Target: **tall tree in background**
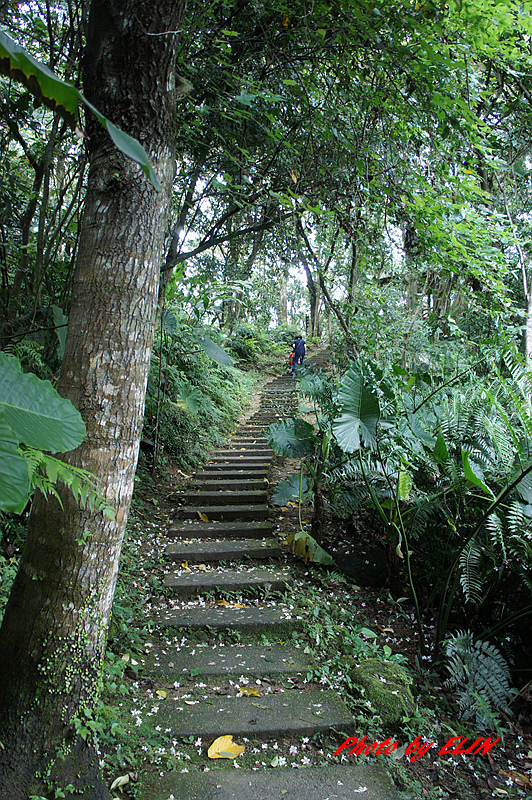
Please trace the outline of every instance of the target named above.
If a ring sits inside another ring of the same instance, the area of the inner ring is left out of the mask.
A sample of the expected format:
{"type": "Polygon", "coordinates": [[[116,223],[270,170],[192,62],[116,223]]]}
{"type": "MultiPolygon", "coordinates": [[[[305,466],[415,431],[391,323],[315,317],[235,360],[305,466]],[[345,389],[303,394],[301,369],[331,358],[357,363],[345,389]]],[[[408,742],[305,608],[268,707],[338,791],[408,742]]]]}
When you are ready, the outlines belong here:
{"type": "Polygon", "coordinates": [[[32,512],[27,540],[0,634],[0,800],[27,800],[29,795],[46,794],[50,782],[74,786],[83,798],[107,798],[95,751],[76,733],[76,724],[92,706],[97,695],[99,675],[117,573],[120,550],[132,493],[158,295],[164,228],[175,166],[176,110],[175,52],[185,1],[181,0],[93,0],[90,8],[84,60],[84,86],[87,97],[116,124],[144,144],[163,186],[160,193],[146,180],[139,167],[116,150],[108,136],[96,122],[87,124],[90,170],[79,252],[74,280],[67,342],[58,388],[81,411],[88,433],[82,445],[67,460],[96,474],[104,494],[115,513],[115,520],[82,510],[65,489],[60,491],[62,503],[37,497],[32,512]]]}

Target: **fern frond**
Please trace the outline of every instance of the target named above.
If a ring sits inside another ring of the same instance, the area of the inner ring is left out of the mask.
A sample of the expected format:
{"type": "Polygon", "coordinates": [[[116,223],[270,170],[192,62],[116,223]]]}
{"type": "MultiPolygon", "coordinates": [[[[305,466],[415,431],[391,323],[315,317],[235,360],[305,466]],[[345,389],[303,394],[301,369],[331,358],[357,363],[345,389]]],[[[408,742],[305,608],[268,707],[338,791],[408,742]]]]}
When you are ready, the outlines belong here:
{"type": "Polygon", "coordinates": [[[503,560],[506,561],[507,555],[506,551],[505,534],[502,521],[497,514],[493,513],[488,518],[486,521],[485,527],[492,545],[499,550],[502,555],[503,560]]]}
{"type": "Polygon", "coordinates": [[[462,551],[459,558],[459,568],[461,569],[460,582],[466,598],[467,602],[480,602],[482,591],[482,580],[479,566],[482,554],[482,551],[478,543],[472,538],[466,545],[462,551]]]}
{"type": "Polygon", "coordinates": [[[18,452],[24,457],[28,465],[31,494],[37,488],[46,496],[54,496],[62,506],[61,499],[56,489],[57,482],[61,482],[69,488],[75,498],[83,508],[89,507],[91,511],[99,511],[109,518],[114,520],[114,511],[98,487],[96,478],[86,470],[67,464],[61,460],[37,450],[21,445],[18,452]]]}
{"type": "Polygon", "coordinates": [[[511,679],[508,664],[498,649],[491,643],[479,640],[473,641],[473,634],[469,631],[459,631],[446,641],[444,647],[447,660],[446,669],[450,676],[444,684],[452,689],[456,689],[462,718],[467,719],[475,714],[478,727],[485,728],[492,720],[492,710],[496,709],[509,713],[508,701],[516,692],[511,686],[511,679]]]}

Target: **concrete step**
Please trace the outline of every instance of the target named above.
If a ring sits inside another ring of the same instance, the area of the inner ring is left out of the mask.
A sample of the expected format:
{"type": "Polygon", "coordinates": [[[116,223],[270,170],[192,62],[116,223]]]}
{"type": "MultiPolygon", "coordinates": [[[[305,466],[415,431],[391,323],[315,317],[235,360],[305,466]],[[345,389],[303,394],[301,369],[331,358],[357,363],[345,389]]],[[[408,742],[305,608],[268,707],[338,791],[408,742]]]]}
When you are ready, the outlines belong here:
{"type": "Polygon", "coordinates": [[[215,451],[215,456],[218,457],[222,456],[226,458],[240,457],[244,456],[247,457],[268,459],[272,457],[274,453],[273,449],[266,446],[260,446],[252,447],[235,445],[229,448],[226,448],[215,451]]]}
{"type": "Polygon", "coordinates": [[[272,535],[273,527],[271,521],[212,521],[206,522],[196,519],[185,523],[172,525],[167,531],[168,536],[179,537],[179,539],[220,539],[224,538],[231,539],[246,539],[272,535]]]}
{"type": "Polygon", "coordinates": [[[192,736],[214,738],[229,731],[233,736],[251,736],[255,738],[266,738],[286,736],[311,736],[318,732],[333,729],[347,733],[354,731],[354,720],[339,695],[332,690],[315,689],[306,691],[290,689],[280,693],[264,693],[260,697],[222,696],[211,695],[193,705],[188,705],[174,698],[170,686],[165,702],[157,702],[149,718],[154,726],[160,725],[163,730],[170,728],[170,736],[174,738],[192,736]]]}
{"type": "Polygon", "coordinates": [[[146,646],[146,655],[139,657],[139,663],[147,675],[171,677],[175,679],[189,674],[192,667],[196,675],[242,675],[265,676],[276,674],[304,674],[313,667],[314,663],[311,657],[303,653],[302,649],[287,645],[260,646],[243,644],[213,647],[208,645],[189,647],[179,647],[156,642],[151,646],[146,646]]]}
{"type": "Polygon", "coordinates": [[[250,570],[197,571],[185,573],[171,573],[164,576],[164,586],[174,590],[180,597],[188,597],[202,592],[228,590],[226,591],[245,592],[265,588],[274,591],[285,591],[293,582],[289,575],[284,575],[278,571],[259,568],[254,568],[250,570]]]}
{"type": "Polygon", "coordinates": [[[230,455],[215,455],[210,458],[208,463],[204,468],[210,465],[217,465],[221,464],[226,466],[230,464],[235,468],[250,469],[254,467],[258,468],[271,465],[271,457],[260,455],[250,455],[249,453],[240,451],[231,451],[230,455]]]}
{"type": "Polygon", "coordinates": [[[249,437],[240,436],[238,437],[232,437],[228,440],[228,444],[233,449],[262,450],[264,449],[271,450],[267,445],[267,440],[265,436],[249,437]]]}
{"type": "Polygon", "coordinates": [[[268,486],[268,481],[263,477],[246,479],[242,473],[236,473],[236,477],[229,477],[225,475],[222,477],[213,477],[212,473],[197,473],[193,478],[192,482],[187,484],[187,488],[200,489],[204,491],[212,491],[233,490],[242,489],[245,485],[245,489],[249,491],[265,490],[268,486]]]}
{"type": "Polygon", "coordinates": [[[197,491],[191,491],[179,495],[183,500],[190,505],[210,505],[214,506],[229,505],[263,504],[267,502],[267,493],[266,489],[234,491],[227,489],[215,491],[197,489],[197,491]]]}
{"type": "Polygon", "coordinates": [[[235,629],[242,633],[249,633],[272,632],[279,636],[288,636],[291,631],[302,628],[302,620],[292,616],[289,610],[284,610],[278,605],[274,608],[255,607],[243,608],[224,607],[208,608],[192,608],[181,611],[168,611],[154,614],[152,620],[156,625],[180,629],[201,630],[212,629],[217,631],[231,629],[235,629]]]}
{"type": "Polygon", "coordinates": [[[245,478],[249,475],[250,478],[254,478],[266,476],[270,469],[272,461],[270,459],[266,462],[255,464],[243,464],[239,461],[224,460],[219,462],[209,463],[203,465],[201,472],[195,474],[201,474],[218,472],[231,473],[237,474],[245,478]]]}
{"type": "MultiPolygon", "coordinates": [[[[376,763],[359,763],[354,765],[349,764],[306,767],[299,769],[277,767],[259,771],[239,769],[166,774],[155,771],[142,777],[139,790],[139,800],[165,800],[183,798],[187,800],[354,800],[360,796],[364,800],[399,800],[399,795],[389,776],[381,765],[376,763]]],[[[271,762],[276,751],[270,750],[265,761],[271,762]]]]}
{"type": "Polygon", "coordinates": [[[186,560],[190,562],[233,560],[247,558],[252,558],[261,560],[280,557],[283,553],[283,549],[274,538],[266,539],[250,539],[231,541],[214,541],[208,540],[198,543],[183,543],[169,544],[164,551],[164,555],[168,560],[179,561],[186,560]]]}
{"type": "Polygon", "coordinates": [[[207,515],[208,521],[217,520],[225,521],[236,520],[255,520],[253,521],[265,520],[269,515],[269,507],[264,504],[257,504],[253,505],[203,505],[184,507],[173,509],[179,519],[198,519],[200,513],[207,515]]]}

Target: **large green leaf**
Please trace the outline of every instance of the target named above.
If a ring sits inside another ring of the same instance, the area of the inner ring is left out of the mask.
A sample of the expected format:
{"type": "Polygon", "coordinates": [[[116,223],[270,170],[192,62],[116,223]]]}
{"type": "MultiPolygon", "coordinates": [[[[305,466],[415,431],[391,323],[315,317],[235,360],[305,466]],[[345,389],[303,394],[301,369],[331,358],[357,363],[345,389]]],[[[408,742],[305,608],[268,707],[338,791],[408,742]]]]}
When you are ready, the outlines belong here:
{"type": "Polygon", "coordinates": [[[355,367],[351,367],[342,379],[338,394],[338,402],[341,408],[341,415],[333,422],[333,432],[341,449],[348,453],[356,452],[363,445],[371,449],[375,449],[376,441],[377,424],[380,416],[380,407],[376,393],[365,385],[364,378],[360,371],[355,367]]]}
{"type": "Polygon", "coordinates": [[[432,448],[435,446],[437,439],[436,441],[434,437],[427,433],[421,425],[417,417],[412,413],[408,413],[408,419],[412,432],[421,440],[427,445],[432,448]]]}
{"type": "Polygon", "coordinates": [[[441,433],[439,433],[434,448],[433,455],[437,462],[443,465],[449,461],[449,454],[446,443],[441,433]]]}
{"type": "Polygon", "coordinates": [[[292,418],[270,425],[267,430],[268,436],[268,442],[274,451],[279,455],[291,458],[301,458],[313,454],[317,442],[312,425],[304,420],[297,418],[292,418]]]}
{"type": "Polygon", "coordinates": [[[63,358],[65,349],[67,332],[68,317],[64,315],[63,310],[59,307],[53,304],[52,308],[55,330],[59,343],[58,354],[60,358],[63,358]]]}
{"type": "Polygon", "coordinates": [[[481,489],[492,498],[494,497],[492,490],[486,485],[483,473],[480,467],[476,464],[469,461],[469,455],[463,448],[461,451],[465,477],[467,481],[472,483],[481,489]]]}
{"type": "Polygon", "coordinates": [[[217,363],[223,366],[234,366],[234,361],[229,354],[224,351],[220,346],[204,333],[197,333],[196,338],[198,343],[207,355],[217,363]]]}
{"type": "Polygon", "coordinates": [[[157,191],[161,191],[161,187],[145,150],[138,141],[116,127],[88,101],[76,87],[60,79],[43,64],[35,60],[24,48],[17,44],[4,32],[0,31],[0,73],[20,82],[45,105],[60,115],[73,127],[77,126],[79,101],[90,109],[107,131],[117,148],[128,157],[138,163],[157,191]]]}
{"type": "Polygon", "coordinates": [[[21,513],[27,503],[29,491],[29,481],[28,468],[25,460],[18,452],[18,442],[11,429],[5,420],[4,412],[0,410],[0,510],[7,512],[21,513]]]}
{"type": "Polygon", "coordinates": [[[23,373],[16,359],[0,352],[0,411],[4,412],[6,422],[10,427],[17,442],[36,449],[54,452],[64,452],[79,446],[85,435],[85,426],[80,414],[68,400],[60,396],[48,381],[44,381],[31,373],[23,373]]]}
{"type": "MultiPolygon", "coordinates": [[[[271,501],[274,505],[283,506],[290,502],[298,502],[300,489],[300,474],[298,473],[289,478],[280,482],[276,487],[272,495],[271,501]]],[[[303,474],[301,482],[301,496],[303,504],[311,501],[308,493],[309,481],[307,476],[303,474]]]]}
{"type": "Polygon", "coordinates": [[[302,531],[298,531],[288,536],[285,542],[289,545],[291,552],[304,558],[305,563],[312,562],[327,565],[337,565],[334,560],[316,541],[311,535],[302,531]]]}

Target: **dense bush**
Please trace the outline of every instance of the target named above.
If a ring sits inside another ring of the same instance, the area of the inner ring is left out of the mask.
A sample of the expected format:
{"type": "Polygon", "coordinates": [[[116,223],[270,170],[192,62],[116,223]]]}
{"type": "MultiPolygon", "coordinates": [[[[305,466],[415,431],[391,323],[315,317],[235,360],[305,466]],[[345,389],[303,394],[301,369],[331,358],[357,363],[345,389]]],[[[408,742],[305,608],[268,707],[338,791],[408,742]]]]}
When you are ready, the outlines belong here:
{"type": "Polygon", "coordinates": [[[179,465],[187,467],[197,463],[212,445],[220,442],[249,400],[254,381],[253,377],[233,367],[217,364],[198,346],[197,341],[187,330],[178,330],[172,337],[159,329],[156,339],[149,373],[143,434],[149,458],[153,458],[153,449],[157,444],[158,458],[170,457],[179,465]]]}

